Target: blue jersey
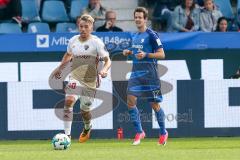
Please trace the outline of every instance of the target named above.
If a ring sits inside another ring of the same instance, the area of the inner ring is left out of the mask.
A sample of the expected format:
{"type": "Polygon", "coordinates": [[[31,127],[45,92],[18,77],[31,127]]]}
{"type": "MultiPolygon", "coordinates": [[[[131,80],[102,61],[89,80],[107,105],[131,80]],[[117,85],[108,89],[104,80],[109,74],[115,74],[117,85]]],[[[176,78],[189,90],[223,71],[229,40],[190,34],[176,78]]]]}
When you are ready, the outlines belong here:
{"type": "Polygon", "coordinates": [[[156,101],[160,102],[162,98],[160,88],[160,81],[158,71],[157,59],[149,58],[146,57],[140,60],[139,60],[134,56],[140,52],[138,51],[142,51],[146,53],[155,53],[158,49],[163,47],[159,37],[157,33],[154,31],[148,28],[145,32],[140,32],[133,34],[131,51],[133,51],[132,60],[133,58],[133,63],[132,72],[129,80],[128,87],[128,94],[148,99],[150,101],[156,101]]]}

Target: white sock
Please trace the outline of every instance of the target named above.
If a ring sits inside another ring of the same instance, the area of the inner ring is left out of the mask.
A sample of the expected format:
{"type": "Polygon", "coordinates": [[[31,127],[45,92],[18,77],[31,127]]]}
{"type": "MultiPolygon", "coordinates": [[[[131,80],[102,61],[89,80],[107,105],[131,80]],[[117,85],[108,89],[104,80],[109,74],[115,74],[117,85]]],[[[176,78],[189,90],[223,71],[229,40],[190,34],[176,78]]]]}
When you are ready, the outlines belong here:
{"type": "Polygon", "coordinates": [[[92,127],[91,126],[90,120],[88,123],[84,123],[84,127],[87,131],[88,130],[92,127]]]}
{"type": "Polygon", "coordinates": [[[67,135],[71,135],[71,129],[73,117],[73,109],[72,107],[68,107],[64,106],[64,118],[63,116],[64,122],[64,126],[65,134],[67,135]]]}

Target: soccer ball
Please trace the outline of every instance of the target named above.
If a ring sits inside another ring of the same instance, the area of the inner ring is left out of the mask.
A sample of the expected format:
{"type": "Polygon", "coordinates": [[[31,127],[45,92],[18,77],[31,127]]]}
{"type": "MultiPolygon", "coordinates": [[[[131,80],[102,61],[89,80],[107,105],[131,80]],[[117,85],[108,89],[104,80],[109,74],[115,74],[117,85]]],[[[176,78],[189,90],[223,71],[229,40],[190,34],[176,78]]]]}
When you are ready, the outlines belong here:
{"type": "Polygon", "coordinates": [[[70,138],[66,135],[62,133],[59,133],[55,135],[52,140],[52,144],[54,149],[57,150],[64,150],[70,147],[71,143],[71,142],[70,138]]]}

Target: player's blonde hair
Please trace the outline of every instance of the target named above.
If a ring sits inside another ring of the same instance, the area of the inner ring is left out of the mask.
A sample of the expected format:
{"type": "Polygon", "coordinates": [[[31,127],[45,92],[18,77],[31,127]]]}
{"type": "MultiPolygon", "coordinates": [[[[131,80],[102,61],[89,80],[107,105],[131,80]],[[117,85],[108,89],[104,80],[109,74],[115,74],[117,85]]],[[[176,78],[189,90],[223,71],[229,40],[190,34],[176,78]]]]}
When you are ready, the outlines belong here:
{"type": "Polygon", "coordinates": [[[91,15],[85,14],[84,14],[80,17],[80,21],[81,20],[88,22],[92,24],[94,23],[94,19],[91,15]]]}

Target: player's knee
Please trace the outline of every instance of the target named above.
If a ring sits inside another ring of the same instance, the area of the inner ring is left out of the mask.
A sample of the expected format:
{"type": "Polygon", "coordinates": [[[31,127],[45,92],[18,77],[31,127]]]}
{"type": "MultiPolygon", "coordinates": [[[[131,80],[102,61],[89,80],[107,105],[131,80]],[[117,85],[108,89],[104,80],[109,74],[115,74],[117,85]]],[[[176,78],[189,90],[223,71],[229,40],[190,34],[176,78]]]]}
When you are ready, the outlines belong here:
{"type": "Polygon", "coordinates": [[[128,109],[132,109],[132,108],[136,107],[136,104],[129,103],[128,105],[128,109]]]}
{"type": "Polygon", "coordinates": [[[84,120],[91,120],[92,117],[90,111],[86,111],[81,109],[80,112],[84,120]]]}
{"type": "Polygon", "coordinates": [[[92,103],[91,101],[82,99],[80,106],[80,108],[82,111],[89,112],[91,107],[92,103]]]}
{"type": "Polygon", "coordinates": [[[151,105],[152,109],[155,111],[159,111],[160,110],[160,106],[159,103],[152,102],[151,105]]]}
{"type": "Polygon", "coordinates": [[[130,96],[127,97],[127,102],[128,108],[132,108],[136,106],[136,97],[130,95],[130,96]]]}
{"type": "Polygon", "coordinates": [[[81,104],[80,109],[81,111],[88,112],[90,111],[90,105],[87,105],[81,104]]]}
{"type": "Polygon", "coordinates": [[[72,107],[73,106],[75,102],[75,98],[71,96],[67,97],[66,96],[65,102],[65,106],[70,107],[72,107]]]}
{"type": "Polygon", "coordinates": [[[127,103],[129,109],[132,108],[134,108],[136,106],[136,102],[134,101],[128,100],[127,103]]]}

